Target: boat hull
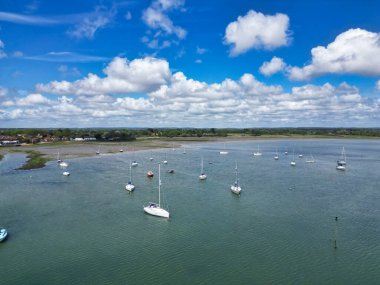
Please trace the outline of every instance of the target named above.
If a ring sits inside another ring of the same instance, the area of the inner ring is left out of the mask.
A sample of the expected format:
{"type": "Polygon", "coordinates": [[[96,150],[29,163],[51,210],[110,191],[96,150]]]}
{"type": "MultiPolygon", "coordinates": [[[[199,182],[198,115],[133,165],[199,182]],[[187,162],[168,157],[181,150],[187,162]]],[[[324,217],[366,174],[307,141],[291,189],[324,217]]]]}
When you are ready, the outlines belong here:
{"type": "Polygon", "coordinates": [[[131,192],[135,190],[135,186],[132,184],[127,184],[125,187],[127,191],[131,192]]]}
{"type": "Polygon", "coordinates": [[[231,188],[232,193],[235,193],[233,194],[239,195],[241,192],[241,187],[232,185],[231,188]]]}
{"type": "Polygon", "coordinates": [[[203,174],[199,176],[199,179],[202,180],[206,180],[207,179],[207,175],[203,174]]]}
{"type": "Polygon", "coordinates": [[[144,206],[144,211],[148,214],[159,217],[168,218],[169,218],[170,215],[169,212],[157,206],[155,207],[150,206],[146,206],[145,208],[144,206]]]}
{"type": "Polygon", "coordinates": [[[8,234],[6,230],[7,229],[0,229],[0,242],[4,241],[6,238],[8,234]]]}

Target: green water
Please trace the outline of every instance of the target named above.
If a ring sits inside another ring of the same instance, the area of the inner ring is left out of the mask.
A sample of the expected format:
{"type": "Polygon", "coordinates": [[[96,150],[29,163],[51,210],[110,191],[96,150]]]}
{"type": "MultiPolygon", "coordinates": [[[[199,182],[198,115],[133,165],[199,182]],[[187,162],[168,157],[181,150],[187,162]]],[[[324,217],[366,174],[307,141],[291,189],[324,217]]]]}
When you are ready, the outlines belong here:
{"type": "Polygon", "coordinates": [[[218,155],[224,144],[187,145],[185,155],[181,149],[143,152],[126,153],[68,160],[71,177],[65,177],[55,162],[42,169],[30,171],[16,171],[26,158],[22,155],[8,155],[0,163],[0,226],[8,228],[9,238],[0,245],[0,284],[377,284],[380,279],[380,145],[378,140],[274,140],[259,142],[263,156],[254,158],[252,154],[257,148],[257,141],[227,143],[228,155],[218,155]],[[171,214],[170,220],[153,217],[143,213],[143,205],[158,201],[158,162],[168,159],[168,165],[162,165],[162,181],[163,199],[171,214]],[[129,159],[135,159],[141,164],[132,170],[136,191],[130,194],[124,188],[129,179],[129,159]],[[235,160],[238,164],[242,193],[240,197],[231,193],[230,186],[234,181],[235,160]],[[338,172],[334,165],[344,144],[348,163],[346,172],[338,172]],[[206,181],[199,181],[201,157],[204,156],[204,168],[208,177],[206,181]],[[296,168],[290,166],[293,146],[296,154],[296,168]],[[310,152],[317,161],[313,164],[304,163],[310,152]],[[153,170],[156,175],[152,180],[146,177],[147,170],[153,170]],[[281,158],[277,162],[273,158],[277,147],[281,158]],[[167,169],[175,169],[175,174],[166,173],[167,169]],[[333,249],[336,238],[338,247],[333,249]],[[304,158],[297,157],[302,151],[304,158]],[[283,155],[286,148],[290,154],[283,155]]]}

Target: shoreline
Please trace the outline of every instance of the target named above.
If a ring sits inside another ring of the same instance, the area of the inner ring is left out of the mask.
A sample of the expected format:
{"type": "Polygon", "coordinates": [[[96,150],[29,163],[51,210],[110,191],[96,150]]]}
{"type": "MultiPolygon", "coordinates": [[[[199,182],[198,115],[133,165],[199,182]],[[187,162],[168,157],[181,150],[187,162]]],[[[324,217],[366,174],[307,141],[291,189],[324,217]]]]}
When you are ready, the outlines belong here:
{"type": "Polygon", "coordinates": [[[12,153],[24,153],[28,154],[32,151],[37,151],[49,161],[55,160],[59,154],[61,159],[68,159],[84,157],[94,157],[99,148],[101,153],[106,154],[112,154],[137,151],[145,151],[169,148],[180,148],[187,144],[206,143],[219,143],[245,141],[270,140],[317,140],[355,139],[362,140],[367,139],[372,140],[380,138],[376,137],[357,137],[353,136],[345,137],[313,136],[293,135],[295,136],[246,136],[232,135],[225,137],[181,137],[167,138],[145,137],[139,138],[134,141],[122,142],[111,142],[107,141],[97,142],[74,142],[70,141],[66,142],[41,143],[33,145],[27,145],[4,147],[0,147],[0,161],[4,155],[12,153]]]}

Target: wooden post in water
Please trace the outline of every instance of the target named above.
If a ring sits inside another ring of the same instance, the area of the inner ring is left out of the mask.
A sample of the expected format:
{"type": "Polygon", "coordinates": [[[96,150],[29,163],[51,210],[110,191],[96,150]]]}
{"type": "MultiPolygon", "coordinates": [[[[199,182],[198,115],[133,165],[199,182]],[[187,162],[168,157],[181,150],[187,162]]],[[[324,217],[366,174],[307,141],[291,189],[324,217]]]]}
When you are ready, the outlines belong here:
{"type": "Polygon", "coordinates": [[[338,222],[337,224],[338,220],[338,218],[336,215],[335,220],[335,232],[334,245],[334,249],[337,249],[337,236],[338,226],[337,228],[338,222]]]}

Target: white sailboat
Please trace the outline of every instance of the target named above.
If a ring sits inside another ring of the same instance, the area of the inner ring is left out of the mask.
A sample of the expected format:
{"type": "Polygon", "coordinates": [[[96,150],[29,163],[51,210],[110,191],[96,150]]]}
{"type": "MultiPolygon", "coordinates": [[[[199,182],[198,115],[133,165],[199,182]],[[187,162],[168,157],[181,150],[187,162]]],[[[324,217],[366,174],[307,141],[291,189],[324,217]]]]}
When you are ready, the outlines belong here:
{"type": "Polygon", "coordinates": [[[6,229],[4,228],[0,228],[0,242],[2,242],[7,237],[8,233],[6,229]]]}
{"type": "Polygon", "coordinates": [[[130,178],[126,186],[125,185],[126,190],[130,192],[134,191],[135,187],[135,186],[132,182],[132,163],[130,160],[130,168],[129,166],[130,174],[130,178]]]}
{"type": "Polygon", "coordinates": [[[276,147],[276,153],[274,157],[275,160],[278,160],[279,159],[278,150],[276,147]]]}
{"type": "Polygon", "coordinates": [[[61,168],[65,168],[68,167],[69,164],[62,159],[60,159],[59,165],[61,168]]]}
{"type": "Polygon", "coordinates": [[[143,208],[145,212],[151,215],[159,217],[169,218],[170,215],[168,211],[162,208],[161,207],[160,203],[161,187],[160,167],[160,163],[159,165],[159,180],[158,178],[159,184],[158,189],[159,195],[159,199],[158,203],[159,204],[150,202],[148,206],[146,206],[143,208]]]}
{"type": "MultiPolygon", "coordinates": [[[[131,166],[135,167],[138,166],[138,162],[135,160],[133,160],[131,164],[131,166]]],[[[133,158],[135,158],[135,151],[133,148],[133,158]]]]}
{"type": "Polygon", "coordinates": [[[336,169],[339,170],[343,170],[343,172],[346,168],[346,158],[345,149],[343,146],[341,154],[341,159],[339,160],[337,160],[337,164],[336,169]]]}
{"type": "Polygon", "coordinates": [[[96,151],[96,155],[100,155],[100,146],[98,146],[98,150],[96,151]]]}
{"type": "Polygon", "coordinates": [[[228,154],[228,151],[226,151],[226,145],[224,142],[224,149],[218,153],[222,154],[220,155],[224,155],[228,154]]]}
{"type": "Polygon", "coordinates": [[[241,188],[239,184],[238,169],[237,164],[236,162],[235,171],[236,177],[235,182],[232,186],[231,184],[231,191],[235,194],[240,195],[242,189],[241,188]]]}
{"type": "Polygon", "coordinates": [[[294,147],[293,150],[293,158],[290,164],[292,165],[290,166],[295,166],[296,165],[294,153],[294,147]]]}
{"type": "Polygon", "coordinates": [[[167,164],[168,163],[167,159],[167,155],[165,152],[165,158],[162,162],[163,164],[167,164]]]}
{"type": "Polygon", "coordinates": [[[60,154],[58,151],[57,156],[57,163],[63,162],[62,161],[60,158],[60,154]]]}
{"type": "Polygon", "coordinates": [[[262,154],[259,149],[259,145],[258,144],[257,151],[252,154],[255,156],[261,156],[262,154]]]}
{"type": "Polygon", "coordinates": [[[204,173],[203,162],[203,157],[202,155],[201,164],[201,172],[199,176],[200,181],[201,180],[203,180],[207,179],[207,175],[204,173]]]}
{"type": "Polygon", "coordinates": [[[183,154],[186,154],[186,149],[184,145],[183,150],[183,154]]]}

